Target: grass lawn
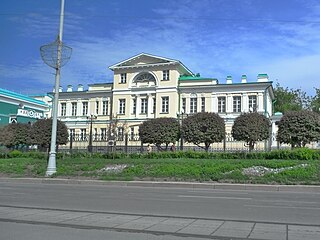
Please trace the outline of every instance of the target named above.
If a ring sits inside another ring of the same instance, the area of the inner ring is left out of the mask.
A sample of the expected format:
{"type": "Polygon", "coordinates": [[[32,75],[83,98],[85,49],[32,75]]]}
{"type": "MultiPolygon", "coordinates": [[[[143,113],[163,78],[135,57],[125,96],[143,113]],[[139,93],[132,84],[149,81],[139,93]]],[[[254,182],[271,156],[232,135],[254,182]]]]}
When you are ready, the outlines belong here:
{"type": "MultiPolygon", "coordinates": [[[[165,158],[163,159],[134,159],[126,158],[114,159],[92,158],[67,158],[57,160],[57,173],[52,177],[89,179],[112,180],[148,180],[171,181],[187,181],[210,182],[252,183],[273,184],[320,184],[320,160],[265,160],[247,159],[243,160],[235,159],[226,160],[214,159],[165,158]],[[243,169],[254,166],[261,166],[272,169],[289,168],[277,173],[267,173],[262,176],[249,175],[243,174],[243,169]],[[119,165],[124,163],[127,167],[123,171],[119,172],[101,171],[104,167],[119,165]],[[299,166],[302,164],[308,164],[304,166],[299,166]]],[[[0,159],[0,176],[15,177],[44,177],[47,165],[46,160],[34,158],[11,158],[7,159],[0,159]]]]}

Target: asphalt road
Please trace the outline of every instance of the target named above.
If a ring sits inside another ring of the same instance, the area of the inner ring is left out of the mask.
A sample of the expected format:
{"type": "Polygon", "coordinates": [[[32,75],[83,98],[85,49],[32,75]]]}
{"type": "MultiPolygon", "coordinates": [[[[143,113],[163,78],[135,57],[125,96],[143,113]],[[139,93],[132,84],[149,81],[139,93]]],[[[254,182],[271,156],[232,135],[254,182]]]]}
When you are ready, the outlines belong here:
{"type": "Polygon", "coordinates": [[[19,183],[0,183],[0,206],[14,206],[69,210],[82,210],[94,212],[139,214],[149,216],[165,216],[222,220],[248,221],[264,223],[275,223],[296,224],[320,226],[320,193],[252,191],[218,190],[202,189],[196,190],[192,189],[172,188],[127,187],[111,186],[93,186],[66,184],[41,184],[19,183]]]}

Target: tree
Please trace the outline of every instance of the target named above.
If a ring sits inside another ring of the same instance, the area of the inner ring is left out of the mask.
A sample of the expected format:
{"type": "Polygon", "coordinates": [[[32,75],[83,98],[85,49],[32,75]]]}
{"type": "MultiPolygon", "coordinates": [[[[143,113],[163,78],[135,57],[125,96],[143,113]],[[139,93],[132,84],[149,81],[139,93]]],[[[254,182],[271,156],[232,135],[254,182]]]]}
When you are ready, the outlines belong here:
{"type": "Polygon", "coordinates": [[[284,143],[291,144],[292,148],[297,147],[303,147],[307,144],[313,141],[320,141],[320,115],[317,113],[309,111],[292,111],[294,112],[289,112],[284,115],[279,122],[277,139],[280,143],[284,143]]]}
{"type": "Polygon", "coordinates": [[[310,103],[311,99],[309,95],[308,97],[306,93],[300,89],[290,89],[281,87],[279,83],[277,83],[275,88],[274,90],[276,101],[274,106],[275,110],[275,112],[280,112],[285,113],[289,111],[298,111],[304,109],[309,109],[310,107],[310,103]]]}
{"type": "Polygon", "coordinates": [[[255,112],[253,113],[246,113],[242,114],[238,117],[235,119],[234,124],[232,128],[232,135],[235,140],[241,141],[245,141],[247,146],[249,147],[249,151],[251,152],[254,148],[255,145],[257,141],[260,141],[268,139],[269,135],[269,120],[263,115],[255,112]]]}
{"type": "MultiPolygon", "coordinates": [[[[52,119],[40,119],[35,122],[32,126],[31,135],[33,144],[39,145],[39,146],[47,148],[49,147],[51,140],[52,123],[52,119]]],[[[57,133],[56,144],[58,145],[62,145],[67,143],[68,141],[68,130],[65,124],[59,120],[57,122],[57,133]]]]}
{"type": "Polygon", "coordinates": [[[224,121],[218,114],[214,113],[201,112],[187,117],[187,118],[183,119],[181,133],[184,139],[188,142],[193,143],[207,151],[212,143],[216,142],[220,142],[224,139],[225,135],[225,125],[224,121]],[[205,146],[200,146],[203,142],[205,146]]]}
{"type": "Polygon", "coordinates": [[[179,138],[179,132],[180,126],[177,120],[173,118],[157,118],[153,119],[149,119],[142,123],[139,128],[139,132],[140,138],[143,143],[147,143],[154,144],[156,145],[158,149],[162,149],[161,145],[165,143],[165,150],[167,150],[169,144],[172,143],[176,142],[179,138]]]}
{"type": "Polygon", "coordinates": [[[316,95],[312,98],[311,103],[311,107],[312,111],[320,113],[320,88],[315,88],[316,92],[316,95]]]}
{"type": "Polygon", "coordinates": [[[0,143],[5,146],[9,148],[14,147],[20,145],[26,145],[30,144],[30,124],[17,123],[13,123],[8,125],[7,125],[2,128],[0,134],[0,143]]]}

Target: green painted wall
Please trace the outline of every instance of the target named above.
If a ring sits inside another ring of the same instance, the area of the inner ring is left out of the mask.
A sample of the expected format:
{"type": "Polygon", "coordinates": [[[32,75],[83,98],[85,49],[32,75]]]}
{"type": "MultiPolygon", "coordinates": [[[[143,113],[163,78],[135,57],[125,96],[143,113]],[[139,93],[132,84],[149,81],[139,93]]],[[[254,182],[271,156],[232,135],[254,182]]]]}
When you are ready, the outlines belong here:
{"type": "MultiPolygon", "coordinates": [[[[19,107],[18,105],[10,104],[11,103],[0,102],[0,126],[6,125],[9,124],[9,119],[11,115],[16,115],[19,107]]],[[[17,116],[17,120],[19,123],[23,123],[34,122],[38,119],[22,116],[17,116]]],[[[33,110],[35,109],[25,107],[24,109],[29,110],[33,110]]],[[[42,113],[43,113],[43,111],[35,110],[36,111],[42,113]]]]}

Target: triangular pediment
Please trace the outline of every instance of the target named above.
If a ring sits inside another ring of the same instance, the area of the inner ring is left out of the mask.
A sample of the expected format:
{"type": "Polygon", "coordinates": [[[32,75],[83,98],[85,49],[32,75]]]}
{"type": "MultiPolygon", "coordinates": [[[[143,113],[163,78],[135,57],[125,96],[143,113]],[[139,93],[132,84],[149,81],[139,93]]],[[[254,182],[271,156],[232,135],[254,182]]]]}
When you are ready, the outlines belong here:
{"type": "Polygon", "coordinates": [[[157,56],[149,54],[144,53],[140,53],[142,54],[139,54],[130,58],[118,63],[111,66],[110,65],[110,69],[114,69],[118,68],[127,67],[139,66],[156,64],[160,64],[175,63],[179,62],[179,61],[162,57],[157,56]]]}

